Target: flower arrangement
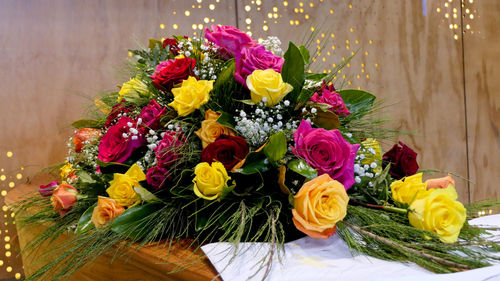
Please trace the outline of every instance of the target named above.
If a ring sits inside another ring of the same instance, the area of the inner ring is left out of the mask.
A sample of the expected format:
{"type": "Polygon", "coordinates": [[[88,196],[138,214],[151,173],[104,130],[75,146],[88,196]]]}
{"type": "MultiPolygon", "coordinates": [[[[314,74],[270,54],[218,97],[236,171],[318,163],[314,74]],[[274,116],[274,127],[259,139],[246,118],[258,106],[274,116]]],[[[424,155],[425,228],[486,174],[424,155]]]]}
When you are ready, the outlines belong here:
{"type": "Polygon", "coordinates": [[[64,262],[57,273],[50,272],[53,279],[66,277],[98,254],[120,242],[141,245],[162,239],[166,245],[184,238],[191,238],[195,247],[208,242],[268,242],[280,250],[283,243],[306,235],[320,240],[338,234],[356,251],[385,259],[414,262],[436,272],[451,272],[489,265],[499,245],[483,240],[485,230],[467,225],[467,214],[482,206],[477,204],[468,208],[458,201],[452,176],[423,181],[414,151],[401,142],[383,155],[378,140],[390,137],[393,132],[382,128],[374,116],[378,106],[374,95],[362,90],[343,89],[341,83],[334,78],[340,67],[331,73],[313,73],[308,69],[311,59],[307,47],[290,43],[284,55],[278,38],[272,36],[259,44],[242,31],[230,26],[213,26],[205,30],[205,39],[177,36],[160,41],[151,39],[148,48],[132,51],[131,78],[116,91],[95,99],[96,117],[73,122],[76,133],[68,142],[69,152],[58,179],[40,187],[40,194],[23,202],[21,208],[37,207],[37,213],[23,218],[25,223],[54,222],[51,226],[27,247],[31,250],[44,241],[69,231],[77,234],[65,253],[27,279],[40,278],[58,264],[64,262]],[[478,248],[465,248],[472,243],[478,248]]]}

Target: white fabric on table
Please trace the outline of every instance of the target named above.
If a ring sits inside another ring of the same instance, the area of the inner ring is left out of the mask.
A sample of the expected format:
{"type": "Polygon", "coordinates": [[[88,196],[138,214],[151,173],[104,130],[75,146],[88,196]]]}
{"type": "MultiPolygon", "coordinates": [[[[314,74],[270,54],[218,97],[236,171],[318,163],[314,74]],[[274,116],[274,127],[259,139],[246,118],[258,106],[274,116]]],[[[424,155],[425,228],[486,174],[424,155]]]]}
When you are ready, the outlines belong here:
{"type": "MultiPolygon", "coordinates": [[[[393,281],[425,281],[429,280],[442,281],[468,281],[477,280],[500,281],[500,265],[492,266],[463,272],[447,274],[434,274],[412,263],[406,264],[381,260],[363,255],[352,255],[346,243],[336,235],[326,240],[318,240],[306,237],[285,244],[285,253],[280,262],[276,256],[267,280],[298,280],[302,281],[311,280],[315,281],[332,280],[393,281]]],[[[259,263],[268,252],[266,243],[242,243],[237,256],[232,255],[234,249],[230,243],[210,243],[201,248],[225,281],[253,280],[261,280],[264,273],[264,269],[254,275],[259,267],[259,263]]],[[[473,219],[470,223],[474,225],[485,225],[500,227],[500,214],[473,219]]],[[[493,239],[498,240],[499,231],[495,231],[493,239]]]]}

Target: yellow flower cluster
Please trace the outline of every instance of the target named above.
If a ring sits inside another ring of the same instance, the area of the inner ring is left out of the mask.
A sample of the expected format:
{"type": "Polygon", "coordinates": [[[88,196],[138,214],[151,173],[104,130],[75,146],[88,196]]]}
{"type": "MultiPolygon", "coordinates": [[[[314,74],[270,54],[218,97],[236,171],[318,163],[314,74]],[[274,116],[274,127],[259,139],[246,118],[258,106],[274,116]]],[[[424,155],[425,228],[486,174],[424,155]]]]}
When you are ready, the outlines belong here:
{"type": "Polygon", "coordinates": [[[146,98],[150,96],[150,93],[146,84],[139,79],[137,78],[131,78],[129,81],[124,83],[121,88],[118,94],[119,94],[118,101],[120,101],[124,98],[129,101],[137,100],[142,98],[146,98]]]}
{"type": "Polygon", "coordinates": [[[410,210],[408,214],[410,224],[415,227],[421,229],[426,230],[437,235],[445,243],[453,243],[457,241],[461,229],[466,220],[466,210],[462,203],[457,200],[457,194],[454,186],[454,182],[450,175],[444,178],[426,181],[424,184],[422,181],[422,172],[413,176],[404,178],[391,184],[392,195],[394,200],[402,203],[406,203],[410,205],[410,210]]]}
{"type": "Polygon", "coordinates": [[[293,90],[293,87],[289,84],[284,82],[280,73],[277,72],[272,69],[268,69],[264,70],[254,70],[251,75],[248,76],[246,80],[246,84],[251,93],[251,99],[255,104],[263,100],[264,100],[267,106],[273,106],[280,102],[287,94],[293,90]]]}
{"type": "Polygon", "coordinates": [[[208,200],[213,200],[221,197],[225,188],[228,188],[227,182],[231,179],[228,175],[226,170],[222,163],[218,162],[213,162],[211,165],[205,162],[203,162],[198,164],[195,168],[195,178],[193,179],[194,187],[194,193],[199,197],[208,200]]]}
{"type": "Polygon", "coordinates": [[[124,174],[115,173],[114,178],[110,183],[110,187],[106,191],[109,195],[110,198],[115,199],[116,203],[120,206],[129,207],[134,205],[140,203],[141,200],[139,195],[135,192],[134,187],[140,186],[139,182],[145,180],[146,176],[139,166],[135,164],[130,167],[128,171],[124,174]]]}
{"type": "Polygon", "coordinates": [[[182,82],[180,87],[171,89],[174,96],[174,100],[170,103],[168,105],[174,108],[177,112],[179,116],[186,116],[190,114],[208,102],[210,97],[209,93],[213,88],[213,80],[208,81],[206,80],[196,80],[196,78],[190,76],[190,77],[182,82]]]}

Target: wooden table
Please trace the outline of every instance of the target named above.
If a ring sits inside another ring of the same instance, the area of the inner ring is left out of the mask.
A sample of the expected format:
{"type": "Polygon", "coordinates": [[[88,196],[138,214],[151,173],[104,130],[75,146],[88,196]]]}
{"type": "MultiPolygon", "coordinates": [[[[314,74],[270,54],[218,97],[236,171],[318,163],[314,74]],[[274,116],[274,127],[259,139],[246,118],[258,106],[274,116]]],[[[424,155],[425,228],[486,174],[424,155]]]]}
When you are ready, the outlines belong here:
{"type": "MultiPolygon", "coordinates": [[[[101,255],[95,259],[95,261],[79,269],[69,280],[76,281],[114,280],[118,281],[161,280],[184,280],[188,281],[207,280],[221,280],[216,271],[208,259],[204,255],[199,259],[200,263],[185,270],[170,274],[166,274],[176,266],[173,263],[182,261],[192,254],[192,250],[184,248],[180,245],[176,246],[171,251],[167,261],[164,257],[166,250],[157,246],[152,245],[148,245],[138,250],[128,250],[127,256],[116,258],[111,264],[112,252],[101,255]]],[[[40,258],[41,254],[46,253],[52,246],[46,243],[36,250],[36,254],[29,256],[23,253],[22,257],[25,273],[28,277],[46,262],[40,258]]],[[[37,185],[20,185],[8,193],[5,199],[6,205],[12,205],[21,200],[28,194],[32,193],[38,189],[37,185]]],[[[34,227],[30,227],[18,228],[18,234],[21,249],[38,234],[48,227],[45,225],[41,225],[34,227]]],[[[52,245],[58,245],[68,239],[69,239],[71,234],[61,235],[52,245]]]]}

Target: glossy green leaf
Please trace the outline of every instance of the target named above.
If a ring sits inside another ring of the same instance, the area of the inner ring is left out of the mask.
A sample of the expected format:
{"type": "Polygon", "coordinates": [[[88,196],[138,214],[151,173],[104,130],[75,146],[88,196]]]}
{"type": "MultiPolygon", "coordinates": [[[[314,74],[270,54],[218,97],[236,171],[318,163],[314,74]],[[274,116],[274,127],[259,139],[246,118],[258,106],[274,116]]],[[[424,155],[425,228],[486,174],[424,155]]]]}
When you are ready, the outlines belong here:
{"type": "Polygon", "coordinates": [[[96,204],[95,204],[91,206],[83,213],[78,222],[77,227],[75,231],[76,234],[81,234],[86,232],[94,228],[94,225],[91,220],[94,208],[98,205],[96,204]]]}
{"type": "Polygon", "coordinates": [[[339,118],[334,112],[329,110],[329,106],[320,104],[314,104],[310,107],[316,109],[316,113],[314,114],[312,119],[313,123],[319,127],[329,130],[336,129],[340,127],[340,122],[339,118]]]}
{"type": "Polygon", "coordinates": [[[115,232],[131,238],[137,238],[145,234],[142,230],[147,226],[148,221],[143,219],[151,214],[158,211],[162,206],[162,204],[148,203],[141,205],[136,205],[129,208],[119,216],[115,219],[111,226],[111,230],[115,232]]]}
{"type": "Polygon", "coordinates": [[[142,201],[149,202],[149,203],[156,202],[161,202],[161,200],[156,196],[142,186],[135,186],[134,189],[135,192],[140,196],[142,201]]]}
{"type": "Polygon", "coordinates": [[[100,120],[85,119],[81,119],[76,121],[71,124],[74,128],[78,129],[85,128],[101,128],[104,126],[104,122],[100,120]]]}
{"type": "Polygon", "coordinates": [[[342,90],[338,91],[344,102],[347,107],[351,113],[352,117],[350,118],[355,118],[359,119],[360,118],[370,111],[376,98],[374,95],[365,91],[353,89],[342,90]]]}
{"type": "Polygon", "coordinates": [[[149,47],[149,49],[154,50],[156,47],[157,45],[160,50],[163,49],[163,44],[160,40],[154,39],[149,39],[148,49],[149,47]]]}
{"type": "Polygon", "coordinates": [[[285,134],[282,130],[279,132],[274,134],[270,137],[268,142],[264,148],[263,150],[268,159],[273,162],[276,162],[282,159],[285,155],[287,151],[287,142],[285,134]]]}
{"type": "Polygon", "coordinates": [[[313,179],[317,177],[318,175],[317,171],[305,162],[304,160],[300,159],[295,159],[288,162],[287,167],[291,170],[309,179],[313,179]]]}
{"type": "Polygon", "coordinates": [[[259,151],[261,152],[252,152],[248,154],[246,158],[245,163],[241,168],[235,171],[239,173],[248,175],[267,171],[269,168],[269,159],[268,159],[263,151],[259,151]]]}
{"type": "Polygon", "coordinates": [[[293,91],[287,95],[286,99],[295,102],[300,92],[301,92],[304,81],[304,71],[305,69],[304,64],[304,60],[299,48],[290,41],[289,47],[284,56],[284,63],[282,67],[282,72],[281,74],[284,82],[288,83],[293,86],[293,91]]]}
{"type": "Polygon", "coordinates": [[[218,112],[221,113],[221,114],[217,120],[217,123],[230,128],[233,129],[236,125],[233,115],[230,114],[226,112],[218,112]]]}
{"type": "Polygon", "coordinates": [[[76,175],[78,176],[80,181],[82,182],[89,183],[95,183],[96,181],[92,178],[90,174],[82,170],[78,170],[77,172],[76,170],[76,175]]]}
{"type": "Polygon", "coordinates": [[[303,58],[305,66],[309,64],[310,54],[309,50],[304,46],[302,44],[300,47],[299,45],[299,50],[303,58]]]}

